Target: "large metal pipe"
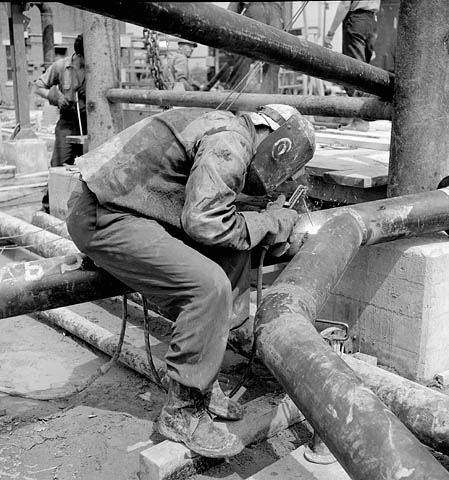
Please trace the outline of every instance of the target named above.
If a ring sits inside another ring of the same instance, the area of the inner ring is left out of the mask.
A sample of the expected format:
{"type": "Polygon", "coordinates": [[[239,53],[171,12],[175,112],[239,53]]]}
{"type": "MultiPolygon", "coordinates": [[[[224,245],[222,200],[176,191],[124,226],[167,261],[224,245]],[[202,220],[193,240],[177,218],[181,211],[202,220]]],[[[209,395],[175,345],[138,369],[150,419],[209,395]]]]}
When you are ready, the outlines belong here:
{"type": "Polygon", "coordinates": [[[255,317],[257,355],[276,378],[353,480],[387,480],[404,478],[415,480],[426,478],[439,479],[449,479],[449,474],[406,428],[363,383],[360,379],[324,341],[313,325],[317,313],[357,252],[366,234],[365,225],[357,214],[347,211],[325,223],[318,233],[308,240],[266,292],[255,317]]]}
{"type": "Polygon", "coordinates": [[[351,85],[360,90],[388,99],[392,98],[394,76],[386,71],[330,50],[292,35],[288,33],[211,4],[199,2],[135,2],[131,9],[126,2],[115,1],[105,2],[98,0],[77,0],[73,2],[67,1],[63,3],[169,34],[174,34],[205,45],[282,66],[333,82],[351,85]]]}
{"type": "Polygon", "coordinates": [[[305,237],[319,230],[328,220],[346,211],[352,212],[359,216],[365,227],[365,234],[364,245],[370,245],[421,234],[438,232],[446,229],[449,222],[449,187],[437,190],[368,202],[342,207],[311,212],[310,216],[301,214],[294,230],[294,240],[290,249],[287,253],[291,256],[298,252],[305,237]]]}
{"type": "Polygon", "coordinates": [[[449,31],[448,27],[449,11],[449,2],[445,0],[424,1],[420,0],[401,0],[399,13],[397,49],[395,59],[396,80],[394,98],[394,115],[392,126],[391,157],[387,192],[389,196],[397,196],[434,189],[449,172],[449,88],[449,31]]]}
{"type": "Polygon", "coordinates": [[[260,105],[280,103],[290,105],[296,108],[304,115],[313,115],[343,117],[356,117],[371,120],[391,120],[392,116],[391,104],[374,98],[360,97],[314,96],[290,95],[280,95],[222,92],[182,92],[158,90],[126,89],[110,89],[106,96],[109,101],[116,102],[158,105],[162,107],[173,106],[212,108],[221,107],[221,109],[255,111],[260,105]]]}

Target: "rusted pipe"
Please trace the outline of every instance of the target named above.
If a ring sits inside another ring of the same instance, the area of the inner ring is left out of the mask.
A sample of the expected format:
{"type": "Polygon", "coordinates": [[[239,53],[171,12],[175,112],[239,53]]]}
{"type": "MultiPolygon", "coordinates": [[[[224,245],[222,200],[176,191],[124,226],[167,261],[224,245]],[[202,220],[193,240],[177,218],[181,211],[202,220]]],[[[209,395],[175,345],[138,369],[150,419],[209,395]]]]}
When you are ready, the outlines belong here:
{"type": "Polygon", "coordinates": [[[449,454],[449,397],[445,394],[433,390],[395,374],[362,361],[345,354],[344,360],[356,373],[362,380],[364,384],[377,395],[421,442],[444,454],[449,454]]]}
{"type": "Polygon", "coordinates": [[[77,0],[73,2],[62,2],[72,6],[115,18],[165,33],[178,35],[183,38],[216,48],[282,66],[333,82],[347,84],[361,90],[389,100],[393,94],[394,75],[386,71],[294,36],[286,32],[211,4],[199,2],[135,2],[131,9],[126,2],[116,1],[105,2],[98,0],[77,0]]]}
{"type": "Polygon", "coordinates": [[[261,105],[278,103],[290,105],[296,108],[304,115],[313,115],[343,117],[356,117],[371,120],[391,120],[391,104],[375,98],[326,96],[279,95],[245,93],[213,92],[182,92],[158,90],[126,89],[110,89],[106,95],[107,99],[112,102],[132,103],[164,106],[176,106],[229,109],[235,111],[239,110],[254,111],[261,105]]]}
{"type": "Polygon", "coordinates": [[[288,394],[352,479],[359,480],[387,480],[404,478],[415,480],[426,478],[439,479],[449,479],[449,474],[406,428],[363,383],[360,379],[324,341],[313,325],[317,313],[327,299],[331,289],[335,286],[366,237],[366,228],[357,213],[346,211],[326,222],[317,234],[309,238],[304,245],[266,292],[255,317],[257,354],[288,394]]]}
{"type": "MultiPolygon", "coordinates": [[[[66,308],[59,308],[35,313],[36,317],[59,327],[81,339],[90,345],[112,357],[115,352],[117,347],[119,335],[114,334],[66,308]]],[[[135,347],[124,341],[120,355],[119,361],[123,364],[143,375],[150,379],[154,379],[148,366],[148,362],[145,351],[135,347]]],[[[165,370],[165,362],[153,356],[153,360],[158,371],[165,370]]]]}
{"type": "MultiPolygon", "coordinates": [[[[58,255],[66,255],[71,253],[75,253],[79,251],[75,245],[70,241],[43,229],[32,225],[22,220],[0,211],[0,235],[3,239],[11,243],[15,243],[21,246],[26,247],[33,252],[45,257],[50,257],[58,255]]],[[[63,223],[58,218],[56,223],[63,223]]]]}

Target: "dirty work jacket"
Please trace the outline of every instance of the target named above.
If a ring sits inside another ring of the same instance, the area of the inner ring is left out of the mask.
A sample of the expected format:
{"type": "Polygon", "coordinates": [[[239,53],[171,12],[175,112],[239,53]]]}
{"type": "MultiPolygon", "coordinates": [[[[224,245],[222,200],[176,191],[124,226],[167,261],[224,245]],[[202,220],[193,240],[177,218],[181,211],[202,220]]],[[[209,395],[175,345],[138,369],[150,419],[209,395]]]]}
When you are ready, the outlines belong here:
{"type": "Polygon", "coordinates": [[[83,179],[101,204],[112,210],[132,212],[139,215],[154,219],[184,230],[193,239],[201,244],[247,250],[258,244],[268,231],[266,215],[258,212],[237,212],[234,204],[237,195],[242,191],[247,170],[255,150],[255,129],[244,116],[236,116],[230,112],[193,108],[181,108],[167,111],[145,119],[126,129],[101,146],[76,159],[83,179]]]}

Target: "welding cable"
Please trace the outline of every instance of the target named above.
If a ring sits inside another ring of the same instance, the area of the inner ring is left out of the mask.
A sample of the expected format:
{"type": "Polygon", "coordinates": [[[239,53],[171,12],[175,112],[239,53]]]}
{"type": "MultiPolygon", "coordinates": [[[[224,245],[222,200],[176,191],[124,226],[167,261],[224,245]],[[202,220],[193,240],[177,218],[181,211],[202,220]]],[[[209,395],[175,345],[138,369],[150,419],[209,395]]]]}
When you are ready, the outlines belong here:
{"type": "Polygon", "coordinates": [[[47,394],[36,395],[19,392],[0,386],[0,392],[11,396],[34,400],[44,401],[59,400],[68,398],[84,391],[100,377],[106,374],[111,368],[118,361],[122,348],[126,330],[126,326],[128,314],[127,303],[127,295],[125,294],[122,298],[122,320],[121,329],[117,346],[112,358],[106,363],[98,368],[84,383],[68,393],[56,394],[51,395],[47,394]]]}
{"type": "MultiPolygon", "coordinates": [[[[231,391],[229,395],[232,398],[240,389],[244,384],[248,378],[251,372],[251,368],[255,355],[256,351],[255,330],[255,320],[253,323],[252,341],[252,345],[250,354],[247,363],[245,367],[245,371],[238,382],[231,391]]],[[[262,250],[260,256],[258,268],[257,273],[257,281],[256,304],[258,309],[260,305],[262,300],[263,276],[263,270],[265,258],[267,252],[269,248],[269,245],[262,245],[262,250]]]]}
{"type": "Polygon", "coordinates": [[[148,362],[152,377],[153,378],[149,380],[156,385],[167,394],[167,389],[163,385],[160,377],[154,364],[151,350],[151,346],[149,340],[150,333],[149,324],[148,307],[148,303],[145,296],[141,295],[143,311],[144,315],[144,333],[146,352],[148,362]]]}

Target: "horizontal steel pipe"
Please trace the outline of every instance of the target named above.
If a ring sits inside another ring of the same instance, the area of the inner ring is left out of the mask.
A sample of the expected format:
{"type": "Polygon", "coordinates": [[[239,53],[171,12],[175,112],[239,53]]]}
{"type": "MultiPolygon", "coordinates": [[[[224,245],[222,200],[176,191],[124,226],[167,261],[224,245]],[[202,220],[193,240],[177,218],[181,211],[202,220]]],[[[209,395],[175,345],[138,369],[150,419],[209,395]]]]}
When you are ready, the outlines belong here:
{"type": "MultiPolygon", "coordinates": [[[[0,235],[3,239],[15,244],[26,247],[33,252],[45,257],[75,253],[79,251],[74,244],[70,241],[45,230],[49,227],[41,228],[34,226],[29,223],[0,211],[0,235]]],[[[64,223],[61,219],[56,219],[56,225],[64,223]]]]}
{"type": "Polygon", "coordinates": [[[313,326],[316,315],[362,243],[365,233],[365,227],[356,213],[344,212],[325,223],[317,234],[309,238],[304,245],[266,292],[256,315],[256,337],[257,355],[280,383],[353,480],[387,480],[403,478],[414,480],[429,478],[436,480],[449,479],[449,474],[406,428],[363,383],[362,381],[324,341],[313,326]]]}
{"type": "Polygon", "coordinates": [[[295,107],[304,115],[312,115],[342,117],[356,117],[371,120],[392,120],[392,108],[390,103],[379,100],[375,98],[361,97],[315,96],[255,94],[250,93],[208,92],[183,92],[160,90],[122,89],[110,89],[106,95],[107,99],[112,102],[117,102],[156,105],[163,107],[174,106],[228,109],[232,111],[242,110],[247,111],[255,111],[259,106],[267,104],[286,104],[295,107]]]}
{"type": "Polygon", "coordinates": [[[219,49],[247,56],[251,58],[281,65],[290,69],[330,81],[350,85],[360,90],[388,99],[392,99],[394,75],[386,71],[294,36],[288,33],[211,4],[199,2],[135,2],[130,9],[128,2],[116,1],[105,2],[98,0],[77,0],[73,2],[62,2],[69,5],[159,31],[165,33],[178,35],[186,39],[219,49]]]}
{"type": "Polygon", "coordinates": [[[127,293],[131,290],[103,270],[97,268],[87,257],[79,253],[23,263],[12,263],[0,269],[0,318],[4,318],[80,303],[127,293]]]}
{"type": "Polygon", "coordinates": [[[364,225],[364,246],[427,233],[433,233],[449,229],[449,187],[437,190],[368,202],[342,207],[311,212],[310,217],[305,214],[301,215],[295,227],[294,234],[294,240],[287,254],[291,256],[298,252],[304,239],[309,235],[315,233],[330,219],[346,211],[359,216],[364,225]]]}

